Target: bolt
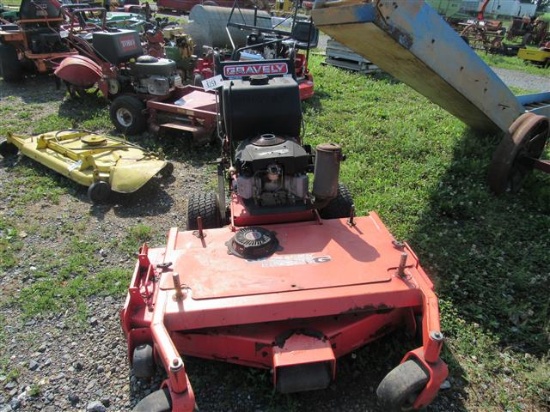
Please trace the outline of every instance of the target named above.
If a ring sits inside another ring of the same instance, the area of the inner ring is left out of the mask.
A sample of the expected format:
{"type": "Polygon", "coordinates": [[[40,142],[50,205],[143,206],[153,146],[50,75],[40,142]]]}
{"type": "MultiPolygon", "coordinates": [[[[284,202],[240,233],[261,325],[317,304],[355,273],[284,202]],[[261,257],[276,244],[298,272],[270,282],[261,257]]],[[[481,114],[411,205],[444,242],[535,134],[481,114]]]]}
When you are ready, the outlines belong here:
{"type": "Polygon", "coordinates": [[[183,367],[183,363],[181,359],[179,358],[173,358],[173,359],[170,365],[170,371],[172,372],[176,372],[182,368],[183,367]]]}
{"type": "Polygon", "coordinates": [[[444,338],[443,334],[439,331],[431,331],[430,334],[430,338],[433,340],[438,342],[443,340],[444,338]]]}

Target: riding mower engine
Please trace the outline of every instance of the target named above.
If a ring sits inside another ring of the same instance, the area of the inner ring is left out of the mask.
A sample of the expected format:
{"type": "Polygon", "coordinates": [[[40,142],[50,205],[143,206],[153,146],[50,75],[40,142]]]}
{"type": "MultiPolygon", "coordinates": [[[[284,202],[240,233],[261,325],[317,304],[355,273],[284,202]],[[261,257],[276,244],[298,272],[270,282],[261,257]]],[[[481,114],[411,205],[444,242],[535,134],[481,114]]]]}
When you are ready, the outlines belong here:
{"type": "Polygon", "coordinates": [[[253,60],[274,59],[283,57],[287,57],[288,47],[282,40],[280,36],[275,35],[254,30],[252,33],[247,36],[246,45],[239,54],[239,58],[242,60],[253,60]]]}
{"type": "Polygon", "coordinates": [[[241,143],[237,149],[236,156],[236,172],[237,176],[236,183],[237,194],[244,200],[253,202],[253,206],[280,206],[293,205],[306,202],[308,191],[308,178],[307,173],[309,166],[308,162],[311,155],[293,138],[286,138],[270,134],[263,134],[258,137],[241,143]],[[273,153],[286,153],[286,156],[272,156],[273,153]]]}
{"type": "Polygon", "coordinates": [[[155,96],[163,96],[167,95],[177,87],[182,85],[181,78],[177,71],[176,63],[172,60],[145,55],[137,58],[135,62],[131,62],[129,66],[132,80],[132,84],[136,93],[143,94],[147,94],[155,96]]]}

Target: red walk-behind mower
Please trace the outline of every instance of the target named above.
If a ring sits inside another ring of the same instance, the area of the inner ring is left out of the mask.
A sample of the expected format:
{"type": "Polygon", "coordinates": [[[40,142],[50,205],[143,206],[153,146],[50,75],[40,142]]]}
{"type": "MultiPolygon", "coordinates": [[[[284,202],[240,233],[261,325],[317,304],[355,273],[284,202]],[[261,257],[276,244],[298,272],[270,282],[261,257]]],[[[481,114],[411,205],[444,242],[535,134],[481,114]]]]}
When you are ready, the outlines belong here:
{"type": "Polygon", "coordinates": [[[224,142],[218,169],[219,193],[195,193],[188,197],[186,230],[169,229],[166,246],[158,248],[142,245],[121,316],[121,324],[127,339],[129,358],[135,377],[151,378],[156,365],[162,365],[167,375],[161,387],[140,401],[133,411],[193,411],[197,405],[184,361],[185,355],[272,370],[274,388],[284,393],[324,389],[335,379],[337,359],[396,329],[402,329],[419,338],[419,347],[406,353],[401,362],[380,383],[376,394],[386,410],[416,410],[430,404],[448,374],[447,365],[439,358],[443,343],[437,299],[431,282],[408,245],[395,240],[374,211],[366,216],[355,216],[353,202],[349,192],[339,181],[340,162],[343,158],[341,147],[334,144],[321,144],[314,149],[301,142],[302,113],[297,82],[292,77],[255,76],[225,80],[219,93],[224,142]]]}

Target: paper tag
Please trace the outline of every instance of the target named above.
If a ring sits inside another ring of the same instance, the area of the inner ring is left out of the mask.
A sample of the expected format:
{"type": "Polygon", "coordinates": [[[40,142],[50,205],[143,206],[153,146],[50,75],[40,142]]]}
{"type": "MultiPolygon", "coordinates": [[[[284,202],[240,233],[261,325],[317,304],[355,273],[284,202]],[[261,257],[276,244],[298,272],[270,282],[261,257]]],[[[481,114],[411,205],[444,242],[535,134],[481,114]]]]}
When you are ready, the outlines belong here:
{"type": "Polygon", "coordinates": [[[221,75],[219,75],[206,79],[202,81],[203,88],[206,90],[212,90],[221,87],[223,84],[223,79],[221,75]]]}

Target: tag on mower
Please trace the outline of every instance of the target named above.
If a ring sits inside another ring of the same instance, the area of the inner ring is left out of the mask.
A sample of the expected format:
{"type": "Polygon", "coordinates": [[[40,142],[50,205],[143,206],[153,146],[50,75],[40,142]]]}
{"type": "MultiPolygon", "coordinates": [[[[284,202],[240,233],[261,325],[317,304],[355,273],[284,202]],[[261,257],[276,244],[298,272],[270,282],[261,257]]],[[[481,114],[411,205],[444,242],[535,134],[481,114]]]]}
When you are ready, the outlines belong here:
{"type": "Polygon", "coordinates": [[[202,81],[203,88],[206,90],[212,90],[221,87],[223,84],[223,79],[221,75],[218,75],[211,78],[206,79],[202,81]]]}

